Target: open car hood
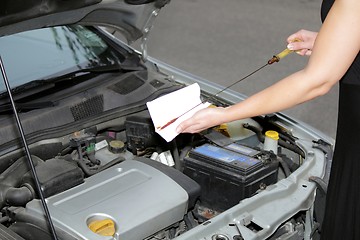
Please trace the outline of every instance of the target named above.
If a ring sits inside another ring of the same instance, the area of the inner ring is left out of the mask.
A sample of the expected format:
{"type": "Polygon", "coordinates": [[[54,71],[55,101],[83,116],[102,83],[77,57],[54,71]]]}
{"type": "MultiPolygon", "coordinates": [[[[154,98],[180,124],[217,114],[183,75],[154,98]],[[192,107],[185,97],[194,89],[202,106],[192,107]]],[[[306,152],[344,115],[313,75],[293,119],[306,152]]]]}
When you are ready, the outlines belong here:
{"type": "Polygon", "coordinates": [[[152,20],[157,14],[160,9],[171,0],[31,0],[27,1],[15,0],[4,0],[0,5],[0,36],[8,35],[24,31],[29,30],[52,26],[75,24],[91,25],[113,27],[121,31],[128,41],[135,41],[147,33],[151,26],[152,20]]]}

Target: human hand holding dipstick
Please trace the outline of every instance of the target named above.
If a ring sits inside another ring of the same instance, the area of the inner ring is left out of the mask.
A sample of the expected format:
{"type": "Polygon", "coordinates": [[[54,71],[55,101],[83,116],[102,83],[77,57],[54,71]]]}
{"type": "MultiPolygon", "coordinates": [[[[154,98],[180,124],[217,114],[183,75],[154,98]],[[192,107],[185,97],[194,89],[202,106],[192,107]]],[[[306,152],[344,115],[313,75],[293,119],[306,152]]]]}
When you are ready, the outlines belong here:
{"type": "MultiPolygon", "coordinates": [[[[211,104],[200,100],[200,89],[199,85],[196,83],[179,90],[166,95],[147,103],[147,105],[155,127],[155,131],[162,136],[165,140],[170,141],[183,131],[183,126],[178,127],[181,122],[190,118],[197,112],[209,106],[211,104]]],[[[279,61],[286,56],[294,51],[287,48],[285,50],[274,56],[266,62],[266,64],[258,68],[254,71],[240,79],[229,85],[207,99],[209,101],[216,97],[221,93],[269,65],[279,61]]],[[[209,119],[207,116],[211,114],[217,115],[217,113],[223,111],[222,107],[217,110],[208,110],[202,113],[202,118],[209,119]]],[[[301,40],[295,38],[292,42],[297,42],[301,40]]],[[[211,124],[207,120],[207,125],[211,124]]]]}

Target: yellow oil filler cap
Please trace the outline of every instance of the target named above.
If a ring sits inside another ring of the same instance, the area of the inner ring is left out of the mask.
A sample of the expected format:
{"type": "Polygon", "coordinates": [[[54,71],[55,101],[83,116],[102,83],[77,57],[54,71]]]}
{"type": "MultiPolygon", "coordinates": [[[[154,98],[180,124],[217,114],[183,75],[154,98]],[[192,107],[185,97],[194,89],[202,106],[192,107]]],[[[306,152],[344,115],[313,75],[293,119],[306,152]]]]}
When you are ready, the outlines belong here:
{"type": "Polygon", "coordinates": [[[113,236],[115,233],[115,224],[113,220],[109,219],[103,219],[101,220],[96,220],[92,221],[88,224],[88,228],[93,232],[99,235],[104,236],[113,236]]]}

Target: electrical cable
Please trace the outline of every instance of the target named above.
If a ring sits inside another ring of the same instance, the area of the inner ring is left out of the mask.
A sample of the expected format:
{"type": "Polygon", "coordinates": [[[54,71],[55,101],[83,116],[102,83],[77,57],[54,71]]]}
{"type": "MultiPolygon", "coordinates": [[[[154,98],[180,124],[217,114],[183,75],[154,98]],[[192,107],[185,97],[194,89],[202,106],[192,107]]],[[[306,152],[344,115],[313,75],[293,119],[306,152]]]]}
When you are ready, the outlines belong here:
{"type": "Polygon", "coordinates": [[[45,214],[49,224],[52,235],[54,240],[58,240],[54,226],[45,200],[44,195],[42,191],[40,182],[33,162],[24,132],[18,113],[15,104],[11,91],[10,85],[7,77],[3,62],[1,55],[0,56],[0,65],[1,71],[6,89],[8,93],[12,108],[13,109],[18,128],[20,134],[23,142],[29,165],[31,169],[35,182],[35,183],[45,214]]]}

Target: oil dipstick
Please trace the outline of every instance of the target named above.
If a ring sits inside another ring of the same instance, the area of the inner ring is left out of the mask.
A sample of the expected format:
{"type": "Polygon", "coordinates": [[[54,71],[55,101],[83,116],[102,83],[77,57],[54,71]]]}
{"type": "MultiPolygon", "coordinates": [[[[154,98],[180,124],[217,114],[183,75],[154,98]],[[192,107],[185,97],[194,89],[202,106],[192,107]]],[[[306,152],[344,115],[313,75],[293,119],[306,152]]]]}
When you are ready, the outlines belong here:
{"type": "MultiPolygon", "coordinates": [[[[172,119],[162,126],[158,126],[157,129],[160,130],[164,129],[165,128],[173,123],[180,117],[184,115],[198,106],[207,101],[216,97],[221,93],[226,90],[238,83],[244,80],[267,66],[279,61],[286,56],[294,51],[287,48],[286,49],[279,53],[280,54],[275,55],[264,65],[260,67],[254,71],[242,78],[224,88],[215,94],[202,101],[202,102],[198,104],[192,108],[183,113],[179,116],[173,119],[172,119]]],[[[292,41],[293,42],[297,42],[301,41],[301,40],[297,38],[292,41]]]]}

